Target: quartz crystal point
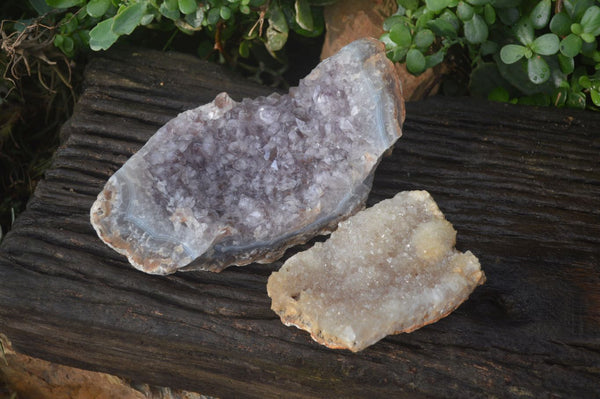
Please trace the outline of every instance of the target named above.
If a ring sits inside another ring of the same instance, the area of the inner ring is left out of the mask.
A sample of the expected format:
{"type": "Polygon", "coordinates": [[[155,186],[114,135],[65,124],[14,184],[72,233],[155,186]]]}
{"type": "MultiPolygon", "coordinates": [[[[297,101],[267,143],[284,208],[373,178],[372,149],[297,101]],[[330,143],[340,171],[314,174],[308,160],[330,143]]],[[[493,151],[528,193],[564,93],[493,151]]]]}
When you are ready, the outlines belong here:
{"type": "Polygon", "coordinates": [[[225,93],[219,94],[213,102],[182,113],[158,130],[156,134],[111,177],[91,208],[91,221],[100,238],[118,252],[127,256],[131,264],[142,271],[155,274],[165,274],[180,270],[220,270],[231,265],[245,265],[255,261],[265,263],[278,259],[288,247],[304,242],[318,234],[330,232],[339,222],[362,208],[370,189],[374,171],[381,157],[400,136],[404,112],[400,85],[391,62],[386,58],[383,45],[374,39],[363,39],[350,44],[319,65],[285,96],[278,94],[235,102],[225,93]]]}
{"type": "Polygon", "coordinates": [[[267,289],[272,301],[272,308],[286,325],[293,325],[310,332],[315,341],[332,348],[342,348],[359,351],[388,335],[400,332],[409,332],[440,319],[458,307],[485,278],[477,258],[471,252],[461,253],[454,248],[456,232],[443,215],[427,191],[411,191],[398,193],[394,198],[386,200],[343,221],[327,241],[289,258],[278,272],[274,272],[269,278],[267,289]]]}

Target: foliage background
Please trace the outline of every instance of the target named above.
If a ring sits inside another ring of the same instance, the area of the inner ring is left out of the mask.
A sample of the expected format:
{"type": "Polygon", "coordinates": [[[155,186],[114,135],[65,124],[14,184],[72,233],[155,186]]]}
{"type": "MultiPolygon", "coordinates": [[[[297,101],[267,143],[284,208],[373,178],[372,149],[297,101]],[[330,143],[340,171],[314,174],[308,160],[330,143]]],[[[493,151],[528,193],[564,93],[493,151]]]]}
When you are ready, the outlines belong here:
{"type": "MultiPolygon", "coordinates": [[[[9,229],[15,215],[21,212],[59,143],[59,127],[68,118],[76,101],[84,65],[91,53],[108,49],[117,43],[184,52],[225,65],[260,83],[282,88],[293,85],[317,63],[325,28],[322,8],[336,0],[7,0],[0,5],[1,26],[0,87],[0,236],[9,229]]],[[[383,40],[390,60],[406,63],[407,69],[415,75],[444,62],[450,72],[444,81],[442,92],[454,95],[472,95],[505,102],[598,110],[600,106],[600,51],[597,46],[600,33],[600,0],[397,0],[397,12],[385,20],[383,40]]]]}

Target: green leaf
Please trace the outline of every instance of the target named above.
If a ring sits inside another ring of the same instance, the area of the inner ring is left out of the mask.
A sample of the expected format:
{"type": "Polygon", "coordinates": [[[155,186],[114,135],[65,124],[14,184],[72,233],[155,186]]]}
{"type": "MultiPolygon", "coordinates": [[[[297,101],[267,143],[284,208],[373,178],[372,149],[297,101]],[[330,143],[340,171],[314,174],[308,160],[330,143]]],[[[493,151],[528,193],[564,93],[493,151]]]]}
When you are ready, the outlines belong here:
{"type": "Polygon", "coordinates": [[[405,47],[396,47],[392,50],[387,52],[388,58],[389,58],[394,62],[401,62],[405,61],[405,58],[409,48],[405,47]]]}
{"type": "Polygon", "coordinates": [[[115,43],[119,36],[113,32],[111,28],[113,24],[114,18],[109,18],[97,24],[90,32],[90,39],[89,43],[90,47],[93,51],[105,50],[111,47],[115,43]]]}
{"type": "Polygon", "coordinates": [[[441,50],[440,50],[435,53],[430,55],[425,56],[426,62],[425,70],[434,67],[439,64],[443,62],[445,55],[445,51],[441,50]]]}
{"type": "Polygon", "coordinates": [[[289,28],[284,14],[280,7],[274,3],[269,9],[268,19],[269,25],[278,31],[283,32],[289,32],[289,28]]]}
{"type": "Polygon", "coordinates": [[[574,34],[570,34],[564,38],[560,43],[560,52],[564,55],[568,57],[574,57],[580,53],[582,46],[582,41],[580,37],[574,34]]]}
{"type": "Polygon", "coordinates": [[[590,33],[585,32],[580,35],[580,36],[583,41],[587,43],[595,43],[595,36],[590,33]]]}
{"type": "Polygon", "coordinates": [[[580,22],[583,28],[583,32],[596,36],[600,34],[600,7],[596,6],[592,6],[586,10],[580,22]]]}
{"type": "Polygon", "coordinates": [[[312,10],[313,14],[313,30],[307,30],[299,26],[295,20],[294,12],[292,10],[288,9],[285,13],[290,28],[296,33],[302,36],[311,38],[320,36],[324,32],[325,28],[325,24],[324,20],[323,13],[315,9],[312,10]]]}
{"type": "Polygon", "coordinates": [[[473,7],[465,2],[462,1],[458,3],[457,10],[457,15],[459,19],[466,22],[472,19],[474,14],[474,10],[473,7]]]}
{"type": "Polygon", "coordinates": [[[488,25],[492,25],[495,23],[496,19],[496,13],[494,9],[490,4],[486,4],[484,7],[484,18],[486,22],[488,25]]]}
{"type": "Polygon", "coordinates": [[[587,42],[583,42],[582,45],[580,53],[587,57],[588,57],[592,58],[596,50],[597,44],[596,42],[589,43],[587,42]]]}
{"type": "Polygon", "coordinates": [[[397,24],[392,27],[389,33],[390,39],[396,43],[400,47],[409,47],[412,42],[412,36],[410,30],[406,25],[402,24],[397,24]]]}
{"type": "Polygon", "coordinates": [[[596,106],[600,106],[600,91],[592,89],[591,91],[590,89],[590,94],[592,101],[596,106]]]}
{"type": "Polygon", "coordinates": [[[406,24],[406,17],[401,16],[397,15],[394,15],[389,17],[384,21],[383,25],[383,29],[386,31],[390,31],[393,26],[399,23],[406,24]]]}
{"type": "Polygon", "coordinates": [[[488,29],[487,25],[483,19],[479,14],[475,14],[471,20],[465,22],[464,27],[464,35],[467,41],[472,44],[480,44],[486,41],[488,36],[488,29]]]}
{"type": "Polygon", "coordinates": [[[571,32],[570,28],[572,23],[571,19],[564,12],[560,12],[562,13],[555,14],[552,18],[550,22],[550,30],[559,36],[563,37],[567,35],[571,32]]]}
{"type": "Polygon", "coordinates": [[[551,11],[551,0],[541,0],[532,10],[530,14],[530,19],[532,24],[535,29],[541,29],[545,27],[548,23],[550,19],[551,11]]]}
{"type": "Polygon", "coordinates": [[[579,0],[565,0],[562,2],[565,10],[571,18],[573,15],[573,10],[574,12],[575,3],[579,0]]]}
{"type": "Polygon", "coordinates": [[[518,9],[513,7],[514,8],[495,8],[496,12],[502,23],[507,26],[512,26],[516,24],[520,17],[520,13],[518,9]]]}
{"type": "Polygon", "coordinates": [[[53,42],[54,46],[58,47],[59,49],[62,44],[64,39],[64,36],[62,35],[56,35],[54,38],[53,42]]]}
{"type": "Polygon", "coordinates": [[[467,1],[471,4],[475,6],[481,6],[486,4],[489,3],[490,0],[465,0],[467,1]]]}
{"type": "Polygon", "coordinates": [[[114,17],[114,21],[112,27],[113,32],[118,35],[127,35],[133,32],[134,29],[140,24],[145,12],[146,7],[146,3],[134,3],[124,8],[120,13],[119,13],[114,17]]]}
{"type": "Polygon", "coordinates": [[[551,33],[547,33],[537,38],[532,42],[531,46],[531,50],[538,54],[543,55],[551,55],[556,54],[559,50],[559,46],[560,40],[555,34],[551,33]]]}
{"type": "Polygon", "coordinates": [[[180,17],[180,12],[177,7],[173,10],[169,9],[166,2],[163,2],[159,7],[159,12],[164,16],[169,19],[174,20],[178,20],[180,17]]]}
{"type": "Polygon", "coordinates": [[[547,61],[551,66],[552,75],[553,79],[550,79],[541,85],[533,83],[528,76],[527,67],[527,62],[520,61],[509,65],[502,62],[500,58],[499,54],[494,54],[493,58],[500,74],[509,84],[517,90],[513,95],[511,91],[511,97],[525,94],[526,95],[532,95],[539,92],[550,93],[555,89],[555,81],[565,78],[560,70],[556,57],[548,57],[547,61]]]}
{"type": "Polygon", "coordinates": [[[590,79],[587,75],[584,75],[579,77],[578,82],[581,87],[585,89],[589,89],[592,87],[592,83],[590,79]]]}
{"type": "Polygon", "coordinates": [[[314,27],[312,13],[309,2],[306,0],[296,0],[295,5],[296,18],[295,19],[298,25],[304,29],[311,31],[314,27]]]}
{"type": "Polygon", "coordinates": [[[427,26],[437,35],[442,37],[446,37],[452,39],[457,38],[457,30],[454,25],[446,20],[441,18],[437,18],[428,22],[427,26]]]}
{"type": "Polygon", "coordinates": [[[424,29],[417,32],[414,38],[414,43],[417,48],[423,51],[427,50],[435,40],[435,36],[432,31],[428,29],[424,29]]]}
{"type": "Polygon", "coordinates": [[[94,18],[98,18],[102,17],[106,13],[110,6],[110,0],[90,0],[87,5],[86,10],[87,14],[94,18]]]}
{"type": "Polygon", "coordinates": [[[250,54],[249,41],[245,40],[244,40],[240,43],[239,48],[239,50],[238,51],[240,56],[244,58],[248,58],[250,54]]]}
{"type": "Polygon", "coordinates": [[[566,102],[568,94],[567,89],[568,88],[562,87],[558,87],[553,94],[551,99],[552,103],[555,107],[560,108],[564,106],[566,102]]]}
{"type": "Polygon", "coordinates": [[[446,8],[450,5],[451,1],[449,0],[425,0],[426,5],[428,9],[436,13],[446,8]]]}
{"type": "Polygon", "coordinates": [[[534,39],[534,30],[533,26],[531,22],[528,18],[522,18],[517,24],[514,29],[515,37],[524,45],[528,45],[532,43],[534,39]]]}
{"type": "Polygon", "coordinates": [[[396,43],[390,39],[389,33],[385,33],[380,36],[379,40],[384,43],[386,50],[390,50],[396,47],[396,43]]]}
{"type": "Polygon", "coordinates": [[[177,0],[163,0],[160,6],[161,7],[163,7],[170,11],[175,11],[175,10],[179,11],[179,1],[177,0]]]}
{"type": "Polygon", "coordinates": [[[228,20],[231,18],[232,12],[230,8],[226,6],[221,6],[219,10],[220,17],[224,20],[228,20]]]}
{"type": "Polygon", "coordinates": [[[419,6],[419,0],[397,0],[398,5],[403,7],[408,10],[415,11],[419,6]]]}
{"type": "Polygon", "coordinates": [[[461,22],[459,18],[457,17],[455,13],[450,10],[445,10],[439,17],[439,19],[445,21],[449,23],[454,26],[454,31],[457,32],[461,26],[461,22]]]}
{"type": "MultiPolygon", "coordinates": [[[[597,0],[575,0],[571,3],[573,3],[572,11],[570,14],[571,18],[574,20],[580,21],[582,18],[585,12],[595,4],[597,0]]],[[[563,1],[564,7],[568,10],[569,6],[567,5],[572,1],[563,1]]]]}
{"type": "Polygon", "coordinates": [[[551,74],[550,68],[547,62],[540,56],[534,56],[528,60],[527,65],[527,70],[528,76],[531,82],[535,84],[540,84],[546,82],[549,78],[551,74]]]}
{"type": "Polygon", "coordinates": [[[167,9],[172,11],[177,10],[179,10],[179,4],[178,0],[164,0],[163,4],[167,9]]]}
{"type": "Polygon", "coordinates": [[[527,48],[523,46],[514,44],[509,44],[504,46],[503,46],[500,52],[500,57],[502,61],[506,64],[512,64],[518,61],[524,57],[527,53],[527,48]]]}
{"type": "Polygon", "coordinates": [[[274,52],[281,50],[284,46],[287,41],[288,36],[288,32],[282,32],[277,30],[271,26],[267,27],[266,35],[267,41],[265,45],[269,51],[274,52]]]}
{"type": "Polygon", "coordinates": [[[396,43],[392,41],[388,33],[384,33],[379,39],[385,44],[386,52],[387,57],[394,62],[399,62],[403,61],[405,56],[408,49],[404,47],[398,47],[396,43]]]}
{"type": "Polygon", "coordinates": [[[566,104],[569,108],[585,109],[586,105],[586,98],[585,94],[578,92],[570,92],[567,99],[566,104]]]}
{"type": "Polygon", "coordinates": [[[287,41],[289,30],[284,13],[276,3],[269,8],[269,27],[267,28],[266,35],[267,41],[265,45],[268,50],[273,53],[282,49],[287,41]]]}
{"type": "Polygon", "coordinates": [[[211,8],[208,13],[207,19],[207,23],[210,25],[216,25],[219,21],[221,17],[220,14],[220,8],[211,8]]]}
{"type": "Polygon", "coordinates": [[[72,38],[67,36],[65,36],[61,46],[60,47],[63,52],[67,55],[72,55],[74,51],[74,42],[72,38]]]}
{"type": "Polygon", "coordinates": [[[574,70],[574,59],[571,57],[566,56],[562,54],[558,54],[557,58],[562,72],[567,75],[572,73],[574,70]]]}
{"type": "Polygon", "coordinates": [[[571,32],[577,35],[579,35],[583,33],[583,28],[581,24],[577,23],[573,23],[570,27],[571,32]]]}
{"type": "Polygon", "coordinates": [[[67,8],[79,5],[85,2],[83,1],[85,0],[46,0],[47,5],[54,8],[67,8]]]}
{"type": "Polygon", "coordinates": [[[185,16],[185,20],[192,28],[197,29],[201,29],[202,27],[202,23],[204,20],[205,14],[203,8],[199,7],[196,11],[195,13],[188,14],[185,16]]]}
{"type": "Polygon", "coordinates": [[[76,33],[77,37],[79,40],[80,44],[77,45],[80,47],[89,47],[89,39],[90,33],[89,35],[89,30],[85,29],[77,31],[76,33]]]}
{"type": "Polygon", "coordinates": [[[188,14],[194,13],[198,8],[198,7],[195,0],[178,0],[178,8],[180,12],[187,15],[188,14]]]}
{"type": "Polygon", "coordinates": [[[500,86],[495,88],[488,94],[488,100],[492,101],[501,102],[508,102],[510,99],[510,95],[508,91],[503,87],[500,86]]]}
{"type": "Polygon", "coordinates": [[[435,16],[435,15],[436,14],[431,11],[428,10],[418,17],[416,22],[415,25],[417,28],[422,28],[426,27],[428,22],[432,20],[435,16]]]}
{"type": "Polygon", "coordinates": [[[79,24],[77,19],[74,14],[70,13],[67,13],[63,18],[60,23],[60,33],[65,34],[69,34],[75,31],[77,28],[79,24]]]}
{"type": "Polygon", "coordinates": [[[418,75],[422,73],[426,68],[426,61],[425,57],[422,52],[416,49],[410,49],[406,56],[406,65],[407,69],[410,73],[414,75],[418,75]]]}
{"type": "MultiPolygon", "coordinates": [[[[154,14],[145,14],[142,18],[140,22],[140,25],[144,26],[148,25],[154,20],[155,16],[154,14]]],[[[187,20],[187,15],[186,17],[186,22],[187,20]]],[[[189,14],[192,15],[194,14],[189,14]]]]}

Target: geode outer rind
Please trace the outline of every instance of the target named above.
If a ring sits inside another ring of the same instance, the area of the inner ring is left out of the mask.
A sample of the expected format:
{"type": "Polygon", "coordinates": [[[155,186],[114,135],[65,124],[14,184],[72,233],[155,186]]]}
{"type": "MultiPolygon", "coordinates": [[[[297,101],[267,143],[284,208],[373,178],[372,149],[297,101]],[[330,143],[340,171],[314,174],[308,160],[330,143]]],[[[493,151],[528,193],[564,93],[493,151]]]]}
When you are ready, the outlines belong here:
{"type": "Polygon", "coordinates": [[[179,270],[220,270],[231,265],[244,265],[254,262],[270,262],[279,258],[288,247],[304,242],[318,234],[331,231],[340,221],[362,208],[370,190],[374,171],[382,156],[400,136],[404,110],[400,85],[392,63],[386,58],[383,45],[374,39],[364,39],[352,43],[319,65],[285,96],[278,94],[235,102],[225,93],[219,94],[213,102],[182,113],[158,130],[156,134],[111,177],[91,209],[91,221],[100,238],[119,253],[127,256],[131,264],[142,271],[155,274],[167,274],[179,270]]]}

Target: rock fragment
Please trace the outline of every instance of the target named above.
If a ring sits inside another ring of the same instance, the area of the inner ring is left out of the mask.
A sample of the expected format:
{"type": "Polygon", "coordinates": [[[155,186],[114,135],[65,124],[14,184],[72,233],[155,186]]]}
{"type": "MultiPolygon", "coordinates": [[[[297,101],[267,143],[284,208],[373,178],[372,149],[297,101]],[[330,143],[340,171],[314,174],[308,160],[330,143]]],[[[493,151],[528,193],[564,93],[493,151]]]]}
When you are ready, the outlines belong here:
{"type": "Polygon", "coordinates": [[[220,270],[231,265],[244,265],[254,262],[270,262],[280,257],[287,247],[304,242],[318,234],[331,231],[338,222],[362,208],[370,190],[374,171],[381,157],[400,136],[404,112],[400,86],[392,64],[386,57],[383,45],[376,40],[364,39],[352,43],[321,63],[287,95],[278,94],[235,102],[225,93],[218,95],[213,102],[182,113],[164,126],[111,177],[91,208],[91,223],[103,241],[118,252],[126,256],[133,266],[147,273],[166,274],[179,270],[220,270]]]}
{"type": "Polygon", "coordinates": [[[272,308],[286,325],[292,325],[310,332],[313,339],[331,348],[343,348],[358,352],[390,334],[412,331],[446,316],[466,300],[475,287],[485,281],[485,276],[476,257],[469,251],[462,253],[454,249],[456,232],[450,223],[446,220],[431,196],[425,191],[399,192],[394,198],[383,201],[343,221],[327,241],[289,258],[278,272],[274,272],[269,279],[267,289],[272,301],[272,308]]]}

